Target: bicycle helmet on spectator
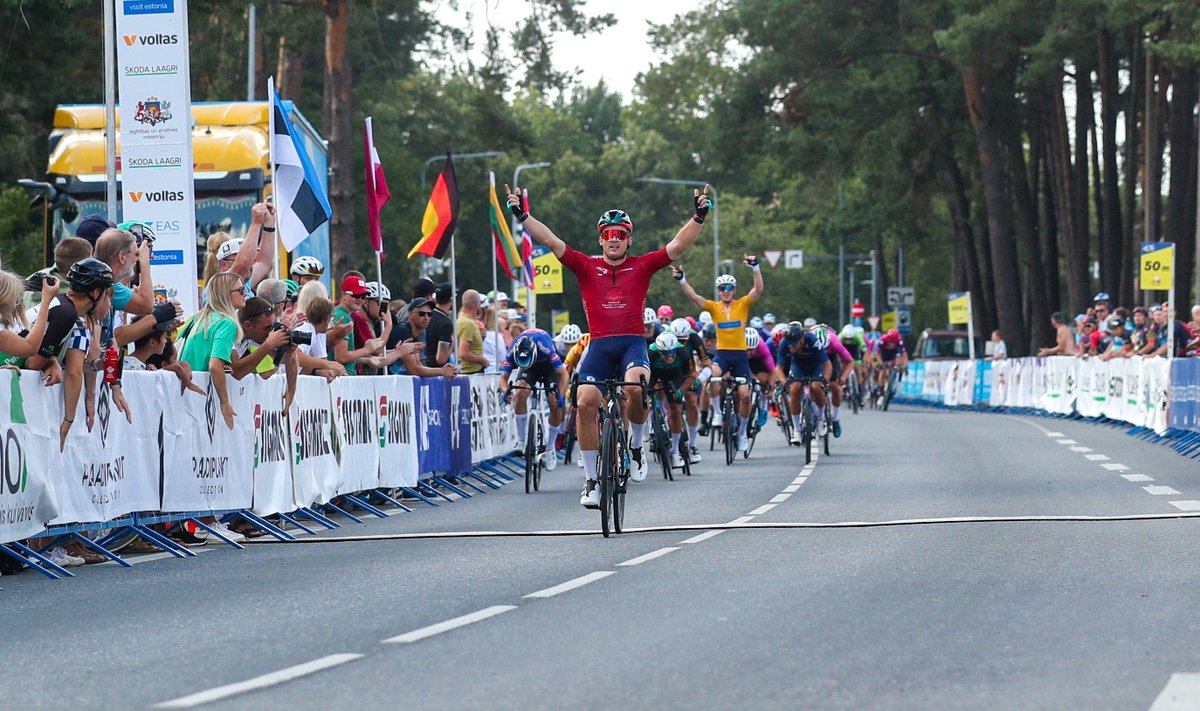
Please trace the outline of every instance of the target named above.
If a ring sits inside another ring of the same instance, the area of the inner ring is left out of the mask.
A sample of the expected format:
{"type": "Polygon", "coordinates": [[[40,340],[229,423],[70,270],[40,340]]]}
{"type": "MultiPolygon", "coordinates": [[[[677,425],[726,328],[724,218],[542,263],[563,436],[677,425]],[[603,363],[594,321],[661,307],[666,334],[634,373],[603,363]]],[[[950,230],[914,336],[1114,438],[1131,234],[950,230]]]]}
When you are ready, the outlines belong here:
{"type": "Polygon", "coordinates": [[[673,308],[669,305],[664,304],[658,308],[657,313],[660,319],[673,319],[674,315],[673,308]]]}
{"type": "Polygon", "coordinates": [[[115,280],[111,268],[103,262],[97,259],[89,257],[76,262],[70,269],[66,279],[71,290],[80,293],[89,293],[94,290],[105,290],[113,286],[115,280]]]}
{"type": "Polygon", "coordinates": [[[373,300],[381,300],[381,287],[380,282],[372,281],[365,283],[368,291],[367,298],[373,300]]]}
{"type": "Polygon", "coordinates": [[[317,258],[310,256],[301,256],[294,261],[290,267],[289,274],[295,276],[300,276],[319,277],[323,276],[325,269],[323,264],[317,258]]]}
{"type": "Polygon", "coordinates": [[[561,330],[559,335],[564,344],[569,346],[577,343],[582,337],[582,332],[579,326],[568,322],[561,330]]]}
{"type": "Polygon", "coordinates": [[[618,209],[610,209],[602,214],[599,219],[597,225],[597,232],[602,233],[608,229],[623,229],[631,235],[633,228],[632,220],[626,212],[618,209]]]}
{"type": "Polygon", "coordinates": [[[390,302],[391,298],[390,290],[383,284],[379,284],[379,290],[380,294],[379,299],[384,302],[390,302]]]}
{"type": "Polygon", "coordinates": [[[658,323],[658,317],[654,309],[646,307],[643,313],[643,325],[650,325],[658,323]]]}
{"type": "Polygon", "coordinates": [[[285,286],[287,297],[292,299],[296,298],[300,289],[299,283],[291,279],[285,279],[283,282],[285,286]]]}
{"type": "Polygon", "coordinates": [[[659,352],[662,353],[675,351],[679,346],[679,339],[669,330],[658,335],[654,344],[659,352]]]}
{"type": "Polygon", "coordinates": [[[152,221],[129,221],[118,224],[118,228],[127,231],[134,235],[139,246],[143,241],[154,242],[156,237],[152,221]]]}
{"type": "Polygon", "coordinates": [[[1111,302],[1111,295],[1107,292],[1102,291],[1094,295],[1093,302],[1111,302]]]}
{"type": "Polygon", "coordinates": [[[514,343],[512,349],[514,363],[520,368],[524,369],[532,366],[536,358],[537,352],[537,346],[532,337],[522,335],[514,343]]]}
{"type": "Polygon", "coordinates": [[[757,329],[752,327],[746,327],[744,333],[747,350],[754,350],[760,345],[761,337],[757,329]]]}
{"type": "Polygon", "coordinates": [[[750,327],[757,329],[764,327],[764,322],[763,318],[755,316],[751,318],[750,323],[750,327]]]}
{"type": "Polygon", "coordinates": [[[777,320],[776,316],[772,313],[768,312],[769,313],[764,314],[762,318],[764,325],[769,326],[773,326],[776,324],[777,320]]]}
{"type": "Polygon", "coordinates": [[[829,331],[820,326],[814,326],[808,331],[815,336],[817,346],[819,350],[824,350],[829,347],[830,341],[829,331]]]}
{"type": "Polygon", "coordinates": [[[722,274],[717,277],[715,281],[715,286],[719,288],[725,286],[731,286],[736,288],[737,282],[736,278],[730,274],[722,274]]]}
{"type": "Polygon", "coordinates": [[[686,319],[680,318],[671,322],[670,327],[670,331],[680,340],[687,338],[692,332],[692,328],[686,319]]]}

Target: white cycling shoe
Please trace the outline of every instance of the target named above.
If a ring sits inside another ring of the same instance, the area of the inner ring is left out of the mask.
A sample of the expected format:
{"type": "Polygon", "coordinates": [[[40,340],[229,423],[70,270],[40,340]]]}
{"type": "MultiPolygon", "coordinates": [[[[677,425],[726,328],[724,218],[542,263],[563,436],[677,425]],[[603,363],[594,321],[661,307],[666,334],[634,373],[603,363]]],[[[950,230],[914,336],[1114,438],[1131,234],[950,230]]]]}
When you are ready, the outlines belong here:
{"type": "Polygon", "coordinates": [[[598,509],[600,506],[600,498],[601,494],[597,480],[587,480],[584,490],[581,494],[580,503],[583,507],[590,509],[598,509]]]}
{"type": "Polygon", "coordinates": [[[683,468],[685,464],[684,459],[677,450],[672,451],[671,459],[672,459],[671,464],[672,468],[683,468]]]}
{"type": "Polygon", "coordinates": [[[647,477],[648,469],[643,451],[641,447],[631,450],[631,460],[630,479],[634,482],[643,482],[647,477]]]}
{"type": "Polygon", "coordinates": [[[542,462],[543,466],[546,471],[551,471],[555,469],[557,465],[557,457],[555,452],[553,450],[545,452],[542,456],[542,462]]]}

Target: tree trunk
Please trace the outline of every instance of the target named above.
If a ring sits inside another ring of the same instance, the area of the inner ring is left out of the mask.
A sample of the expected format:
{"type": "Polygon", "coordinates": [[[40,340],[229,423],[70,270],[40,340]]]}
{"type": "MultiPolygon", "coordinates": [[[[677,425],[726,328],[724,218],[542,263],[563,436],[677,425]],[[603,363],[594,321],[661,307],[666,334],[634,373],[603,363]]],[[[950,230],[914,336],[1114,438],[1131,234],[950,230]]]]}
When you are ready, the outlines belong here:
{"type": "Polygon", "coordinates": [[[1176,243],[1175,282],[1177,286],[1177,310],[1190,307],[1189,289],[1192,279],[1196,247],[1196,193],[1197,167],[1196,124],[1193,114],[1197,100],[1197,65],[1187,65],[1175,69],[1173,73],[1172,94],[1169,117],[1168,136],[1171,157],[1170,194],[1166,208],[1165,239],[1176,243]]]}
{"type": "Polygon", "coordinates": [[[1123,162],[1125,170],[1122,200],[1123,217],[1119,274],[1120,289],[1118,294],[1112,294],[1123,306],[1134,306],[1136,297],[1134,279],[1137,256],[1135,229],[1137,214],[1136,191],[1139,180],[1141,145],[1139,122],[1141,115],[1142,96],[1145,72],[1144,65],[1145,58],[1139,35],[1133,32],[1132,45],[1133,65],[1130,72],[1130,84],[1127,90],[1127,104],[1124,117],[1125,133],[1125,156],[1123,162]]]}
{"type": "Polygon", "coordinates": [[[1118,57],[1113,47],[1111,33],[1101,30],[1098,42],[1099,61],[1097,66],[1101,100],[1102,172],[1100,183],[1096,185],[1098,203],[1100,288],[1109,291],[1120,304],[1128,303],[1123,298],[1121,249],[1122,229],[1123,224],[1119,181],[1120,171],[1117,161],[1117,121],[1119,112],[1118,57]]]}
{"type": "Polygon", "coordinates": [[[947,197],[949,211],[952,219],[956,245],[956,253],[961,254],[961,278],[956,279],[954,290],[958,291],[963,290],[970,291],[980,305],[980,312],[985,322],[989,322],[988,311],[984,297],[985,293],[976,244],[975,234],[971,222],[971,206],[962,172],[949,147],[944,149],[943,158],[953,189],[947,197]]]}
{"type": "MultiPolygon", "coordinates": [[[[1047,303],[1045,274],[1041,251],[1036,199],[1030,184],[1030,173],[1026,164],[1023,145],[1019,143],[1009,143],[1012,163],[1013,188],[1022,240],[1024,245],[1023,258],[1027,279],[1026,295],[1028,299],[1026,320],[1030,328],[1030,351],[1035,352],[1037,348],[1051,343],[1047,324],[1050,312],[1047,303]]],[[[1033,171],[1036,175],[1039,150],[1037,144],[1033,144],[1033,171]]]]}
{"type": "MultiPolygon", "coordinates": [[[[1047,81],[1044,88],[1046,121],[1044,121],[1051,191],[1053,195],[1060,250],[1064,258],[1067,290],[1065,301],[1067,310],[1082,310],[1089,299],[1087,273],[1087,238],[1080,240],[1080,231],[1077,226],[1078,212],[1075,208],[1075,198],[1078,192],[1074,186],[1075,176],[1071,159],[1071,151],[1062,92],[1062,83],[1057,77],[1047,81]]],[[[1083,172],[1086,180],[1086,164],[1083,172]]]]}
{"type": "Polygon", "coordinates": [[[280,96],[293,98],[299,100],[301,93],[305,61],[304,51],[300,48],[294,47],[288,41],[286,35],[281,35],[279,42],[276,75],[276,90],[280,96]]]}
{"type": "MultiPolygon", "coordinates": [[[[1040,169],[1045,178],[1045,187],[1042,191],[1042,211],[1045,236],[1042,241],[1043,249],[1043,264],[1046,270],[1047,282],[1047,304],[1051,311],[1064,311],[1061,294],[1061,271],[1058,247],[1059,239],[1059,231],[1053,191],[1053,175],[1048,156],[1043,150],[1040,169]]],[[[1043,130],[1040,139],[1045,147],[1047,139],[1043,130]]]]}
{"type": "MultiPolygon", "coordinates": [[[[1077,277],[1082,285],[1083,299],[1088,300],[1092,297],[1090,245],[1091,241],[1089,195],[1090,177],[1089,141],[1094,127],[1093,88],[1090,63],[1081,63],[1076,68],[1076,115],[1074,137],[1074,155],[1072,167],[1071,192],[1072,225],[1074,232],[1071,243],[1075,265],[1079,272],[1077,277]]],[[[1091,152],[1096,149],[1094,142],[1090,147],[1091,152]]]]}
{"type": "Polygon", "coordinates": [[[352,67],[347,51],[349,16],[353,0],[324,0],[326,23],[325,62],[323,122],[329,145],[330,173],[329,194],[333,215],[330,225],[330,243],[333,251],[334,275],[339,278],[344,271],[355,268],[365,240],[356,240],[354,233],[354,173],[352,123],[352,67]]]}
{"type": "Polygon", "coordinates": [[[1021,288],[1016,246],[1012,232],[999,128],[993,123],[987,99],[988,87],[982,68],[975,64],[965,64],[961,71],[968,110],[974,130],[981,171],[985,207],[987,214],[989,244],[995,285],[995,300],[999,326],[1013,356],[1023,356],[1028,354],[1028,342],[1021,306],[1021,288]]]}

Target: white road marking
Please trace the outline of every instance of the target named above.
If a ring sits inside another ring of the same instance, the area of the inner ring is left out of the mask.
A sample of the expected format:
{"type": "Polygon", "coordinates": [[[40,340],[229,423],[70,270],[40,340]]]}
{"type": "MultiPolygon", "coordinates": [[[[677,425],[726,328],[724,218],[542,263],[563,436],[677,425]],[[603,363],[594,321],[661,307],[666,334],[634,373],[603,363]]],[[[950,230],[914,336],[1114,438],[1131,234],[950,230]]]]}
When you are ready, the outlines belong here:
{"type": "MultiPolygon", "coordinates": [[[[124,560],[129,563],[134,565],[149,562],[166,558],[174,558],[174,554],[164,552],[149,554],[125,557],[124,560]]],[[[197,554],[206,553],[217,549],[215,545],[210,547],[190,548],[190,552],[197,554]]],[[[116,561],[107,560],[96,565],[107,565],[114,566],[119,565],[116,561]]]]}
{"type": "Polygon", "coordinates": [[[740,517],[731,521],[729,525],[738,525],[742,524],[747,523],[753,520],[754,516],[752,515],[740,517]]]}
{"type": "Polygon", "coordinates": [[[782,490],[785,493],[795,493],[800,488],[801,484],[793,484],[786,487],[782,490]]]}
{"type": "Polygon", "coordinates": [[[1170,504],[1183,511],[1188,512],[1200,511],[1200,500],[1180,500],[1178,501],[1171,501],[1170,504]]]}
{"type": "Polygon", "coordinates": [[[1131,468],[1126,465],[1118,463],[1103,463],[1102,466],[1104,468],[1111,471],[1126,471],[1131,468]]]}
{"type": "Polygon", "coordinates": [[[1085,458],[1091,461],[1102,461],[1111,459],[1107,455],[1101,454],[1086,454],[1085,458]]]}
{"type": "Polygon", "coordinates": [[[596,571],[552,587],[541,590],[524,596],[526,598],[549,598],[575,589],[612,575],[617,571],[596,571]]]}
{"type": "Polygon", "coordinates": [[[1169,486],[1159,485],[1152,485],[1150,486],[1141,487],[1148,493],[1156,496],[1167,495],[1178,495],[1182,493],[1169,486]]]}
{"type": "Polygon", "coordinates": [[[513,605],[498,605],[490,607],[465,615],[428,626],[400,635],[383,640],[382,643],[412,643],[486,619],[517,608],[513,605]]]}
{"type": "Polygon", "coordinates": [[[1147,482],[1154,481],[1153,478],[1143,474],[1123,474],[1122,477],[1128,481],[1133,482],[1147,482]]]}
{"type": "Polygon", "coordinates": [[[1045,433],[1048,437],[1055,438],[1060,438],[1064,437],[1064,434],[1060,432],[1054,432],[1046,431],[1045,433]]]}
{"type": "Polygon", "coordinates": [[[764,514],[774,508],[776,504],[766,504],[748,513],[751,516],[755,516],[759,515],[764,514]]]}
{"type": "Polygon", "coordinates": [[[365,655],[345,653],[331,655],[309,662],[270,673],[244,681],[215,688],[158,704],[154,708],[190,708],[251,691],[276,685],[355,660],[365,655]]]}
{"type": "Polygon", "coordinates": [[[1063,445],[1073,445],[1077,444],[1077,441],[1072,439],[1060,439],[1056,442],[1063,445]]]}
{"type": "Polygon", "coordinates": [[[1070,449],[1071,451],[1079,453],[1091,452],[1092,450],[1091,448],[1084,446],[1071,446],[1070,449]]]}
{"type": "Polygon", "coordinates": [[[807,476],[798,476],[793,480],[792,485],[800,485],[806,482],[808,478],[807,476]]]}
{"type": "Polygon", "coordinates": [[[1190,711],[1200,707],[1200,673],[1173,673],[1171,677],[1150,708],[1150,711],[1190,711]]]}
{"type": "Polygon", "coordinates": [[[626,567],[635,566],[663,556],[680,548],[677,547],[665,547],[617,564],[620,567],[626,567]]]}
{"type": "Polygon", "coordinates": [[[723,528],[722,530],[711,530],[681,541],[679,542],[682,544],[690,544],[699,543],[710,539],[725,532],[723,528]]]}
{"type": "Polygon", "coordinates": [[[770,503],[778,504],[784,502],[793,495],[789,492],[787,493],[782,493],[777,495],[770,500],[770,503]]]}

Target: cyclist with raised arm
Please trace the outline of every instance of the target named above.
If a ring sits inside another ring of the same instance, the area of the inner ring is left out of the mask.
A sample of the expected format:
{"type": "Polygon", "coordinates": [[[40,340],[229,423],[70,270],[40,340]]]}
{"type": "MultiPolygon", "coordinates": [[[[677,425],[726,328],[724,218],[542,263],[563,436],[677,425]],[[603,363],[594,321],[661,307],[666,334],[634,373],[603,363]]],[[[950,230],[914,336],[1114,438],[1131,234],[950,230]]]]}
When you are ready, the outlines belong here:
{"type": "MultiPolygon", "coordinates": [[[[793,321],[789,323],[778,348],[775,374],[776,384],[787,382],[788,394],[788,408],[792,423],[792,430],[790,444],[799,445],[801,441],[802,416],[800,410],[803,398],[803,381],[809,381],[811,398],[820,413],[825,405],[825,384],[832,373],[832,367],[825,349],[819,347],[817,334],[804,329],[802,323],[793,321]]],[[[817,413],[813,413],[815,423],[817,413]]]]}
{"type": "Polygon", "coordinates": [[[671,322],[670,329],[685,351],[685,359],[688,372],[681,386],[683,390],[689,439],[689,462],[693,464],[698,463],[702,460],[697,444],[698,436],[700,393],[712,376],[712,362],[703,338],[691,328],[691,324],[683,317],[671,322]]]}
{"type": "Polygon", "coordinates": [[[548,444],[542,458],[545,470],[553,470],[557,464],[553,444],[564,416],[564,395],[568,388],[567,371],[554,346],[553,339],[547,332],[537,328],[526,330],[514,340],[500,368],[500,387],[507,401],[512,393],[514,415],[519,436],[524,438],[527,432],[529,388],[541,384],[547,389],[546,396],[550,411],[546,440],[548,444]],[[514,368],[518,371],[512,382],[524,386],[513,394],[508,385],[514,368]]]}
{"type": "MultiPolygon", "coordinates": [[[[673,272],[687,298],[711,315],[717,331],[716,344],[717,348],[716,359],[722,373],[745,379],[748,385],[753,379],[746,353],[745,330],[748,326],[750,308],[761,296],[764,290],[764,283],[757,257],[745,254],[744,262],[753,272],[754,286],[744,297],[734,299],[738,280],[731,274],[719,275],[715,281],[720,301],[713,301],[700,296],[688,283],[682,270],[674,266],[673,272]]],[[[737,404],[738,440],[738,451],[748,452],[747,426],[751,402],[748,388],[739,386],[735,391],[735,400],[737,404]]],[[[733,413],[722,413],[722,416],[733,416],[733,413]]]]}
{"type": "MultiPolygon", "coordinates": [[[[519,187],[506,187],[508,206],[516,218],[525,225],[533,239],[546,246],[578,280],[591,337],[587,353],[579,367],[579,383],[576,394],[577,436],[583,457],[586,480],[580,503],[587,508],[599,508],[598,464],[599,452],[599,411],[603,398],[604,381],[619,373],[626,382],[648,381],[650,367],[642,321],[646,295],[653,275],[684,254],[696,240],[710,208],[708,188],[693,190],[694,214],[665,247],[643,255],[631,255],[633,224],[628,214],[616,209],[603,212],[597,224],[602,256],[588,256],[571,248],[545,225],[525,212],[519,187]]],[[[624,416],[630,423],[630,451],[635,464],[629,476],[635,481],[644,481],[648,465],[642,449],[647,417],[641,386],[624,387],[624,416]]]]}

